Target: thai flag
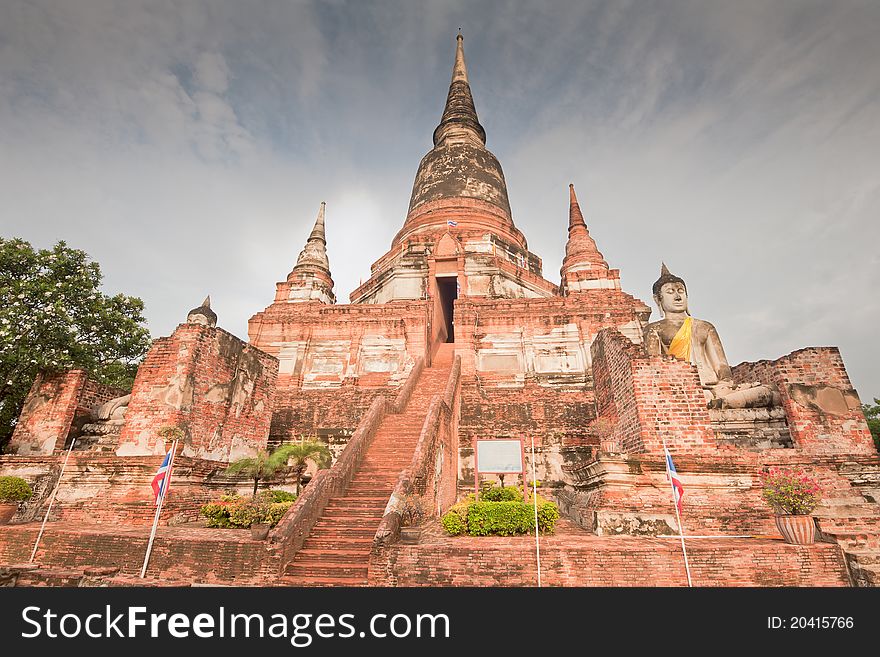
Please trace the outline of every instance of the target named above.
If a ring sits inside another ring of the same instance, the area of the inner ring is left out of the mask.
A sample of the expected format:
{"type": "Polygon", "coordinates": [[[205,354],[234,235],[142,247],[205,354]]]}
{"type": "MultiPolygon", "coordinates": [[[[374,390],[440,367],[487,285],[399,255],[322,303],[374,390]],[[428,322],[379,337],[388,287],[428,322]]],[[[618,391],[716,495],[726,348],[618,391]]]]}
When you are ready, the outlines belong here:
{"type": "Polygon", "coordinates": [[[668,479],[671,481],[674,492],[676,504],[680,514],[682,511],[682,507],[683,487],[674,465],[672,458],[667,448],[665,446],[664,449],[666,458],[667,474],[668,479]]]}
{"type": "Polygon", "coordinates": [[[451,227],[455,227],[458,225],[457,222],[457,221],[450,219],[448,220],[447,221],[447,225],[451,227]]]}
{"type": "Polygon", "coordinates": [[[170,482],[170,472],[173,453],[173,446],[166,454],[162,463],[152,480],[151,485],[155,498],[155,503],[157,506],[167,493],[167,487],[166,483],[170,482]]]}

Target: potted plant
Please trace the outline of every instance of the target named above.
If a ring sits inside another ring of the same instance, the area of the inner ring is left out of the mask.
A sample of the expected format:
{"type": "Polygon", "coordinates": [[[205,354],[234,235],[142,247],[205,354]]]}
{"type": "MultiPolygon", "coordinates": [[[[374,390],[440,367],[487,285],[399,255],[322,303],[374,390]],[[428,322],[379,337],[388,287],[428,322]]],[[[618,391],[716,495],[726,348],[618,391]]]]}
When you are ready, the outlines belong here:
{"type": "Polygon", "coordinates": [[[818,483],[801,469],[770,468],[768,473],[763,476],[763,497],[774,511],[776,525],[786,542],[801,545],[812,544],[815,540],[815,522],[811,514],[820,501],[820,489],[818,483]]]}
{"type": "Polygon", "coordinates": [[[7,524],[17,512],[18,508],[18,503],[29,498],[33,495],[33,491],[27,481],[19,477],[11,476],[0,476],[0,525],[7,524]]]}

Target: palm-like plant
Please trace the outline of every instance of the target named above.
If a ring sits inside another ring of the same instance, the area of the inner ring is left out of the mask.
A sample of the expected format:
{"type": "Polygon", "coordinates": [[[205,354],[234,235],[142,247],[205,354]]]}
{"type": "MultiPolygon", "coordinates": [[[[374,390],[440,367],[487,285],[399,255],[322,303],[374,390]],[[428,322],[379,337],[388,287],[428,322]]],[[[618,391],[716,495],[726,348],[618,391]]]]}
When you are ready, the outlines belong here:
{"type": "Polygon", "coordinates": [[[297,495],[300,489],[300,479],[307,466],[307,460],[313,460],[319,468],[328,467],[332,459],[330,451],[323,443],[315,441],[305,441],[299,443],[283,444],[270,453],[264,450],[259,450],[256,456],[239,459],[230,464],[225,471],[227,475],[244,475],[254,481],[253,496],[257,495],[258,485],[261,480],[273,477],[289,466],[296,475],[297,495]]]}
{"type": "Polygon", "coordinates": [[[321,442],[311,440],[281,445],[277,451],[283,451],[291,468],[295,475],[296,481],[296,492],[298,497],[300,490],[300,481],[308,466],[307,460],[313,461],[319,469],[329,467],[332,461],[332,456],[328,446],[321,442]]]}

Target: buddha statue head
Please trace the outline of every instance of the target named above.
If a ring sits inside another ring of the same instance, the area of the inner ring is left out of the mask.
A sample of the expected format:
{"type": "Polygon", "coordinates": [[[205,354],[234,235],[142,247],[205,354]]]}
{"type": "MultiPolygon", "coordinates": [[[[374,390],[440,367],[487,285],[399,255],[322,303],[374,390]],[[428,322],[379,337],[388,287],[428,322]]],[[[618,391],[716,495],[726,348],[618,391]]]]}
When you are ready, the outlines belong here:
{"type": "Polygon", "coordinates": [[[660,276],[654,283],[652,289],[654,300],[665,317],[669,314],[688,314],[687,289],[684,280],[670,272],[663,262],[660,276]]]}
{"type": "Polygon", "coordinates": [[[217,323],[217,316],[210,306],[210,296],[208,295],[200,306],[191,310],[187,316],[187,323],[192,324],[197,324],[212,327],[216,327],[217,323]]]}

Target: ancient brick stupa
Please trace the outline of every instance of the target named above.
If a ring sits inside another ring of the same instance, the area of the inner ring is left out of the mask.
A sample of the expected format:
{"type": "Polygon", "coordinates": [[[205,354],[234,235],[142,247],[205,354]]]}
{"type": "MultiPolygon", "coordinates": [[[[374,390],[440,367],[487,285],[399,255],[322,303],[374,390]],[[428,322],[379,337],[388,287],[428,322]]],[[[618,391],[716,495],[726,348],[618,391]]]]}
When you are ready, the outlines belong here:
{"type": "MultiPolygon", "coordinates": [[[[429,151],[418,165],[407,213],[387,252],[372,264],[370,278],[351,293],[349,305],[336,303],[324,229],[334,212],[323,205],[296,261],[267,307],[250,318],[247,345],[208,321],[190,321],[156,343],[140,369],[120,426],[78,451],[74,492],[62,504],[64,518],[123,516],[135,524],[144,518],[145,484],[165,446],[156,433],[169,422],[183,429],[185,476],[172,503],[178,524],[196,516],[199,503],[244,483],[221,476],[227,460],[306,437],[327,442],[336,457],[332,470],[319,472],[265,543],[235,542],[235,550],[205,550],[200,537],[165,545],[159,566],[167,580],[335,585],[533,584],[532,562],[531,542],[497,544],[441,536],[435,518],[475,485],[474,443],[486,439],[522,439],[544,496],[557,500],[564,515],[558,535],[544,539],[544,582],[553,585],[686,585],[677,545],[651,537],[676,535],[680,529],[719,538],[694,546],[690,561],[694,581],[704,585],[837,585],[878,583],[879,492],[870,475],[880,463],[837,348],[805,348],[775,360],[729,366],[714,325],[690,316],[685,282],[665,269],[652,292],[664,318],[649,324],[650,307],[621,288],[620,276],[596,245],[598,217],[590,232],[573,185],[569,185],[570,212],[554,223],[566,248],[559,283],[543,278],[541,261],[514,222],[501,163],[486,147],[487,135],[478,118],[459,34],[447,99],[429,151]],[[815,513],[823,542],[797,549],[778,540],[773,515],[761,498],[761,474],[774,466],[805,467],[822,482],[824,501],[815,513]],[[400,523],[414,495],[433,520],[425,540],[399,542],[400,523]],[[686,492],[679,519],[665,472],[664,448],[673,455],[686,492]],[[114,471],[120,485],[102,487],[114,471]],[[753,536],[733,544],[725,536],[753,536]]],[[[35,384],[12,441],[19,454],[0,458],[0,474],[28,468],[34,479],[51,479],[65,445],[98,403],[121,398],[125,391],[105,390],[78,372],[42,376],[35,384]]],[[[0,532],[0,562],[20,559],[32,534],[25,524],[0,532]]],[[[44,562],[69,565],[73,559],[46,549],[44,562]]],[[[108,561],[95,547],[89,566],[108,561]]],[[[68,544],[77,544],[77,530],[69,529],[68,544]]]]}

